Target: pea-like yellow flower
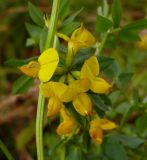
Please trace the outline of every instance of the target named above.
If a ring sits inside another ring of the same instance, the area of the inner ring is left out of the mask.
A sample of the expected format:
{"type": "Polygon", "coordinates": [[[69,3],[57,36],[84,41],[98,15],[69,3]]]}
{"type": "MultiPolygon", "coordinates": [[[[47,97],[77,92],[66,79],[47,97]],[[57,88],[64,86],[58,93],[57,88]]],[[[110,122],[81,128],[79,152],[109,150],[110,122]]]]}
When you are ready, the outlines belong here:
{"type": "Polygon", "coordinates": [[[90,83],[89,79],[85,79],[74,80],[70,85],[66,85],[60,82],[55,82],[49,81],[51,82],[41,84],[40,86],[40,90],[43,96],[46,97],[50,97],[48,105],[48,116],[50,116],[54,115],[59,112],[62,106],[63,102],[67,103],[68,102],[72,101],[74,107],[76,111],[80,114],[84,116],[90,114],[92,111],[92,103],[90,98],[85,92],[89,90],[90,84],[90,83]]]}
{"type": "Polygon", "coordinates": [[[59,62],[59,58],[58,53],[55,48],[50,48],[46,50],[39,56],[38,61],[39,62],[35,61],[32,61],[25,65],[20,67],[18,67],[22,72],[31,77],[36,77],[38,76],[40,80],[40,81],[45,82],[49,81],[53,75],[56,69],[59,62]]]}
{"type": "Polygon", "coordinates": [[[110,90],[111,86],[108,82],[103,79],[99,77],[98,78],[99,70],[99,64],[97,59],[96,56],[91,56],[90,58],[85,61],[82,67],[81,72],[80,78],[82,79],[83,78],[87,78],[89,79],[91,83],[90,88],[94,93],[106,93],[110,90]]]}
{"type": "Polygon", "coordinates": [[[76,121],[74,119],[70,114],[68,110],[64,107],[62,107],[60,112],[63,119],[63,121],[58,127],[56,131],[57,131],[57,134],[62,135],[66,135],[67,136],[71,134],[72,134],[75,129],[77,125],[76,126],[76,121]]]}
{"type": "Polygon", "coordinates": [[[137,45],[140,49],[147,50],[147,33],[145,34],[140,37],[141,39],[142,40],[138,42],[137,45]]]}
{"type": "Polygon", "coordinates": [[[88,115],[92,113],[92,103],[90,98],[85,92],[89,90],[90,84],[90,83],[89,79],[88,79],[84,78],[86,79],[81,79],[73,81],[68,87],[62,95],[62,101],[64,102],[68,102],[72,101],[74,107],[77,112],[83,116],[88,115]]]}
{"type": "Polygon", "coordinates": [[[66,88],[67,90],[67,85],[64,84],[60,82],[56,82],[50,81],[51,82],[41,84],[40,87],[41,94],[45,97],[49,97],[48,108],[47,116],[48,115],[50,117],[55,115],[59,113],[61,108],[63,105],[63,103],[61,102],[63,102],[61,97],[64,92],[65,94],[66,88]]]}
{"type": "Polygon", "coordinates": [[[61,38],[68,42],[68,50],[73,52],[74,55],[80,48],[82,48],[89,47],[95,43],[96,42],[95,38],[83,25],[82,23],[81,26],[72,33],[71,37],[69,37],[61,33],[59,33],[57,34],[59,38],[61,38]]]}
{"type": "Polygon", "coordinates": [[[90,127],[89,132],[90,136],[94,141],[95,142],[99,144],[101,144],[103,140],[103,130],[110,130],[116,128],[117,126],[115,123],[106,119],[95,119],[90,122],[90,127]]]}

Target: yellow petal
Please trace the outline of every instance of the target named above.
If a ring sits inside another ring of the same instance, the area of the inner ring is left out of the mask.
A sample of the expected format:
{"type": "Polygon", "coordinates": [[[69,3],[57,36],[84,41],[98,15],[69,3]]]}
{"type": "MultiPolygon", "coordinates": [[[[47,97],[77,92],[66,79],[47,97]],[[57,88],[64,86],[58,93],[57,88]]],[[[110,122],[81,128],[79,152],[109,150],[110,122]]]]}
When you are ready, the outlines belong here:
{"type": "Polygon", "coordinates": [[[72,121],[66,121],[62,122],[58,127],[57,130],[56,129],[58,135],[68,135],[72,133],[75,127],[75,123],[72,121]]]}
{"type": "Polygon", "coordinates": [[[117,126],[114,122],[113,122],[109,120],[105,119],[100,119],[100,127],[104,130],[110,130],[118,127],[117,126]]]}
{"type": "Polygon", "coordinates": [[[92,120],[90,124],[91,124],[91,127],[96,128],[100,128],[104,130],[110,130],[116,128],[117,126],[115,123],[109,120],[105,119],[96,119],[92,120]]]}
{"type": "Polygon", "coordinates": [[[62,102],[69,102],[73,100],[78,94],[75,89],[74,89],[69,86],[68,86],[64,93],[62,94],[61,98],[62,102]]]}
{"type": "Polygon", "coordinates": [[[73,101],[73,105],[76,111],[83,116],[88,115],[91,113],[92,113],[92,104],[91,100],[87,94],[86,93],[82,93],[78,95],[73,101]]]}
{"type": "Polygon", "coordinates": [[[40,87],[41,94],[46,97],[50,97],[57,96],[59,98],[61,98],[62,94],[64,93],[67,88],[67,84],[66,86],[65,84],[60,82],[56,82],[50,81],[51,82],[41,84],[40,87]]]}
{"type": "Polygon", "coordinates": [[[69,112],[65,107],[66,106],[63,106],[60,113],[61,113],[61,115],[63,119],[69,121],[67,120],[72,119],[72,117],[69,112]]]}
{"type": "Polygon", "coordinates": [[[82,93],[88,91],[90,87],[90,83],[91,84],[89,79],[87,78],[83,78],[85,79],[81,79],[73,81],[70,85],[70,86],[74,91],[75,89],[77,93],[82,93]]]}
{"type": "Polygon", "coordinates": [[[99,73],[99,64],[97,59],[96,56],[91,56],[90,58],[85,61],[82,67],[81,72],[80,78],[89,78],[91,80],[95,78],[99,73]]]}
{"type": "Polygon", "coordinates": [[[58,126],[57,130],[56,130],[59,135],[68,135],[72,133],[76,126],[76,122],[75,121],[68,111],[65,107],[62,107],[61,111],[61,115],[63,118],[63,122],[58,126]]]}
{"type": "Polygon", "coordinates": [[[19,69],[24,73],[29,76],[32,77],[37,77],[39,69],[40,69],[40,67],[39,63],[35,61],[32,61],[27,64],[23,66],[17,68],[19,69]]]}
{"type": "Polygon", "coordinates": [[[108,82],[101,78],[97,77],[93,80],[92,80],[90,88],[94,93],[108,93],[111,87],[111,86],[108,82]]]}
{"type": "Polygon", "coordinates": [[[54,96],[55,97],[51,97],[49,100],[48,105],[48,110],[47,114],[49,117],[54,116],[59,113],[60,110],[62,106],[62,103],[59,98],[54,96]]]}
{"type": "Polygon", "coordinates": [[[85,44],[81,43],[83,42],[78,41],[70,40],[68,44],[68,51],[70,51],[73,55],[74,56],[80,48],[82,48],[86,47],[85,44]]]}
{"type": "Polygon", "coordinates": [[[57,33],[57,36],[62,39],[66,41],[69,41],[71,39],[69,37],[64,34],[60,33],[57,33]]]}
{"type": "Polygon", "coordinates": [[[40,56],[38,59],[39,63],[40,63],[40,67],[39,74],[38,73],[39,78],[42,82],[46,82],[50,80],[56,69],[59,61],[58,51],[57,53],[56,49],[52,48],[48,48],[50,49],[45,50],[40,56]]]}
{"type": "Polygon", "coordinates": [[[93,35],[83,26],[83,23],[79,28],[74,31],[71,37],[72,42],[73,41],[77,41],[83,44],[84,45],[80,47],[88,47],[94,44],[96,40],[95,39],[93,35]]]}
{"type": "Polygon", "coordinates": [[[92,126],[90,126],[89,132],[90,136],[94,141],[95,142],[98,144],[101,144],[103,140],[103,132],[101,128],[96,128],[92,126]]]}

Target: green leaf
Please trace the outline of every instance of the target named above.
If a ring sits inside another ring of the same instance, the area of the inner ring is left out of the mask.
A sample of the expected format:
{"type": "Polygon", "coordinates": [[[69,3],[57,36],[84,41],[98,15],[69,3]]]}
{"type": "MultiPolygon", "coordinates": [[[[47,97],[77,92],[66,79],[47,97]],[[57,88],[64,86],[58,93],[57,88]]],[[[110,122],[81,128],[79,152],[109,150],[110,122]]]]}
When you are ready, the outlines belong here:
{"type": "Polygon", "coordinates": [[[40,37],[39,48],[40,46],[40,52],[43,52],[45,47],[47,37],[48,33],[48,29],[45,25],[41,32],[40,37]]]}
{"type": "Polygon", "coordinates": [[[40,34],[42,29],[39,27],[38,26],[27,23],[25,23],[26,28],[29,34],[33,40],[37,43],[39,43],[40,38],[40,34]]]}
{"type": "Polygon", "coordinates": [[[66,107],[68,107],[68,109],[71,114],[80,125],[84,125],[84,120],[86,120],[82,117],[84,116],[82,116],[76,112],[76,111],[72,105],[72,103],[68,103],[67,102],[66,107]]]}
{"type": "Polygon", "coordinates": [[[111,136],[111,137],[106,138],[103,144],[103,148],[104,152],[108,158],[110,160],[128,160],[127,154],[123,146],[118,140],[115,136],[111,136]]]}
{"type": "Polygon", "coordinates": [[[114,26],[115,27],[119,27],[122,16],[122,11],[121,4],[120,0],[113,0],[112,7],[112,15],[114,26]]]}
{"type": "Polygon", "coordinates": [[[87,94],[89,95],[91,99],[94,106],[94,109],[99,116],[102,117],[103,117],[106,111],[108,111],[109,107],[107,104],[106,102],[105,104],[105,102],[99,95],[91,93],[87,94]]]}
{"type": "Polygon", "coordinates": [[[130,109],[131,105],[127,102],[123,102],[119,104],[116,109],[115,108],[116,113],[124,115],[122,114],[125,114],[129,107],[130,109]]]}
{"type": "Polygon", "coordinates": [[[142,20],[137,20],[123,27],[122,26],[122,30],[130,30],[139,31],[145,29],[147,29],[147,19],[140,19],[142,20]]]}
{"type": "Polygon", "coordinates": [[[59,15],[61,18],[62,19],[64,19],[69,13],[70,8],[69,1],[70,0],[62,0],[62,2],[60,6],[59,15]]]}
{"type": "Polygon", "coordinates": [[[127,86],[133,75],[133,73],[121,73],[118,77],[117,81],[116,82],[116,83],[119,88],[123,88],[127,86]]]}
{"type": "Polygon", "coordinates": [[[115,60],[112,58],[111,58],[104,56],[100,56],[99,55],[98,60],[100,64],[100,70],[102,71],[108,68],[109,68],[109,66],[113,65],[113,64],[115,60]]]}
{"type": "Polygon", "coordinates": [[[51,146],[49,151],[48,154],[49,156],[53,155],[53,154],[57,148],[58,148],[64,144],[67,140],[67,137],[64,138],[60,140],[56,143],[51,146]]]}
{"type": "Polygon", "coordinates": [[[143,115],[136,120],[136,126],[140,132],[142,132],[146,130],[147,130],[147,114],[145,114],[143,115]]]}
{"type": "Polygon", "coordinates": [[[75,60],[73,65],[73,69],[75,66],[75,68],[80,65],[84,63],[84,61],[94,54],[94,51],[96,51],[92,48],[82,48],[84,49],[80,49],[76,55],[75,60]]]}
{"type": "Polygon", "coordinates": [[[96,31],[97,33],[101,33],[105,32],[112,27],[113,24],[112,21],[111,21],[107,18],[103,16],[97,15],[96,26],[96,31]]]}
{"type": "Polygon", "coordinates": [[[96,110],[97,108],[103,111],[107,111],[108,109],[108,107],[99,95],[97,94],[89,93],[91,94],[89,94],[93,103],[95,107],[96,110]]]}
{"type": "Polygon", "coordinates": [[[134,149],[138,147],[146,141],[142,139],[137,137],[125,135],[116,135],[116,136],[118,139],[123,145],[131,148],[134,149]]]}
{"type": "Polygon", "coordinates": [[[28,2],[28,5],[29,13],[33,21],[38,25],[42,27],[44,26],[44,22],[43,15],[39,8],[38,8],[30,2],[28,2]]]}
{"type": "Polygon", "coordinates": [[[11,59],[7,60],[4,64],[10,66],[15,67],[24,65],[28,63],[29,61],[33,60],[37,60],[38,57],[32,57],[28,59],[19,60],[21,59],[11,59]]]}
{"type": "Polygon", "coordinates": [[[106,77],[110,77],[111,79],[114,78],[119,75],[120,71],[120,69],[118,63],[114,59],[103,56],[99,56],[98,58],[100,65],[100,71],[102,71],[105,75],[106,77]]]}
{"type": "Polygon", "coordinates": [[[128,42],[129,41],[134,41],[132,42],[137,41],[141,40],[139,35],[138,32],[130,30],[120,30],[119,35],[119,37],[123,40],[128,42]]]}
{"type": "Polygon", "coordinates": [[[66,19],[63,23],[62,27],[69,24],[70,23],[74,21],[74,20],[80,13],[83,9],[82,7],[81,9],[76,12],[66,19]]]}
{"type": "Polygon", "coordinates": [[[72,22],[68,24],[63,26],[59,29],[59,33],[60,32],[67,35],[67,36],[71,34],[73,31],[79,27],[81,23],[79,22],[72,22]]]}
{"type": "Polygon", "coordinates": [[[81,150],[77,147],[72,147],[71,153],[70,151],[66,159],[67,160],[85,160],[85,158],[84,158],[81,150]]]}
{"type": "Polygon", "coordinates": [[[34,81],[34,79],[25,75],[24,75],[20,77],[14,82],[12,89],[12,93],[14,94],[23,93],[27,91],[32,85],[34,81]]]}

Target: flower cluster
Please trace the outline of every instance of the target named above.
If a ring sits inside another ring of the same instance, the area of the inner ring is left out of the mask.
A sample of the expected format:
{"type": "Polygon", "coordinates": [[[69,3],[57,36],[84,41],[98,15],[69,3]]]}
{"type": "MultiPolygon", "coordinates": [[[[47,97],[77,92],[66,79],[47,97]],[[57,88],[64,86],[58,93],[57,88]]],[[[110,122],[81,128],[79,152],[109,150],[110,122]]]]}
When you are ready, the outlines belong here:
{"type": "Polygon", "coordinates": [[[101,143],[103,138],[103,130],[107,130],[112,129],[117,127],[116,124],[106,119],[100,119],[96,114],[94,110],[94,106],[91,99],[88,94],[90,92],[97,94],[105,94],[109,92],[112,86],[105,80],[99,76],[100,69],[98,60],[96,56],[94,55],[85,60],[82,66],[80,71],[78,70],[72,70],[72,64],[79,49],[87,47],[94,45],[96,41],[94,37],[82,24],[79,28],[74,31],[71,37],[67,37],[67,36],[61,33],[56,34],[58,37],[68,42],[68,49],[65,60],[66,64],[66,68],[63,73],[59,81],[55,81],[51,80],[52,77],[57,68],[59,61],[59,54],[56,49],[52,48],[45,50],[40,56],[37,61],[32,61],[27,64],[23,66],[19,67],[20,70],[29,76],[34,77],[38,76],[41,82],[42,82],[39,87],[41,93],[44,97],[49,98],[48,105],[48,110],[47,115],[50,117],[55,116],[60,114],[62,118],[62,121],[57,128],[57,133],[60,135],[64,135],[68,136],[74,134],[79,127],[78,123],[72,115],[68,109],[66,105],[72,102],[73,107],[80,115],[85,116],[89,116],[91,120],[88,125],[89,127],[89,133],[92,139],[97,143],[101,143]]]}

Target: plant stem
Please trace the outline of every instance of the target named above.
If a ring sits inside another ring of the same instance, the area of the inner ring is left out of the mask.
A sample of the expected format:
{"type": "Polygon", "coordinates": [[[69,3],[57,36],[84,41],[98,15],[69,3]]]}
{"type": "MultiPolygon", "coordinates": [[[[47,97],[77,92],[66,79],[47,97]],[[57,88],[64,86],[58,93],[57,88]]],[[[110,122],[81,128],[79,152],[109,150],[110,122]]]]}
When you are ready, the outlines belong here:
{"type": "Polygon", "coordinates": [[[106,32],[104,35],[103,39],[101,43],[98,48],[98,53],[99,55],[102,51],[106,42],[107,38],[109,34],[109,32],[106,32]]]}
{"type": "Polygon", "coordinates": [[[9,160],[14,160],[11,154],[4,143],[0,140],[0,148],[7,158],[9,160]]]}
{"type": "Polygon", "coordinates": [[[53,4],[51,16],[49,29],[47,38],[45,48],[46,49],[50,47],[53,47],[54,38],[56,30],[58,17],[60,2],[60,0],[53,0],[53,4]]]}
{"type": "Polygon", "coordinates": [[[43,151],[43,125],[44,105],[45,99],[39,92],[38,103],[37,113],[36,124],[36,138],[37,150],[37,154],[38,160],[42,160],[44,159],[43,156],[44,158],[43,151]]]}
{"type": "Polygon", "coordinates": [[[109,34],[112,34],[113,32],[113,34],[118,32],[122,29],[121,28],[118,28],[110,30],[105,33],[104,34],[102,41],[98,46],[97,44],[97,48],[95,54],[97,57],[100,53],[101,55],[101,53],[103,49],[109,34]]]}
{"type": "MultiPolygon", "coordinates": [[[[37,160],[44,160],[44,156],[43,143],[43,128],[44,112],[44,108],[45,98],[40,94],[42,93],[39,93],[38,102],[37,110],[36,125],[36,138],[37,154],[37,160]]],[[[45,48],[45,50],[51,47],[55,47],[53,45],[56,29],[57,24],[58,16],[60,1],[61,0],[53,0],[53,5],[52,10],[50,23],[50,27],[48,33],[48,34],[46,42],[44,50],[45,48]]]]}

